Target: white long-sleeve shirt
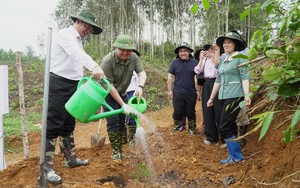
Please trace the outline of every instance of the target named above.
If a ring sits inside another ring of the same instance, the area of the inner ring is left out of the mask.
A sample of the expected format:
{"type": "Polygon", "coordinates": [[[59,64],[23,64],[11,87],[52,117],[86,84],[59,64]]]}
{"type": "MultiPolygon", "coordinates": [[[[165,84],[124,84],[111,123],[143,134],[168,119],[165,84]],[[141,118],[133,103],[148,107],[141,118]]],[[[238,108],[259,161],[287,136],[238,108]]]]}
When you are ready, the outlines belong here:
{"type": "Polygon", "coordinates": [[[134,70],[130,84],[127,89],[126,92],[132,91],[136,91],[134,90],[137,88],[139,81],[138,83],[138,79],[139,79],[137,74],[134,70]]]}
{"type": "Polygon", "coordinates": [[[72,80],[80,80],[83,75],[83,67],[85,67],[89,70],[92,71],[95,66],[98,65],[83,49],[82,40],[79,34],[76,29],[72,26],[68,27],[70,28],[63,29],[58,32],[56,36],[53,37],[51,53],[50,72],[65,78],[72,80]]]}

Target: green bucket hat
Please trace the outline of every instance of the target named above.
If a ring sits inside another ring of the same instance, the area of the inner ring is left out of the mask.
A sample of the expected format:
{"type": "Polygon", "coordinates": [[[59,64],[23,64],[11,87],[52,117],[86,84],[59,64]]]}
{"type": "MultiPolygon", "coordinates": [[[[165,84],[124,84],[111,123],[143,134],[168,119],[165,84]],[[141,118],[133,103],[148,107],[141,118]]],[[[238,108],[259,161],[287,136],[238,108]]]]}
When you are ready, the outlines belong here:
{"type": "Polygon", "coordinates": [[[99,34],[103,31],[102,30],[97,24],[95,20],[96,20],[94,15],[89,11],[85,10],[82,11],[78,14],[80,15],[76,15],[70,14],[70,16],[74,23],[77,19],[81,20],[86,23],[90,24],[93,28],[93,33],[91,34],[99,34]]]}
{"type": "Polygon", "coordinates": [[[179,50],[179,49],[184,48],[186,48],[190,50],[190,52],[191,54],[194,50],[190,48],[187,42],[182,42],[174,51],[175,54],[178,54],[179,50]]]}
{"type": "Polygon", "coordinates": [[[217,38],[216,42],[219,47],[223,49],[223,43],[226,37],[227,38],[233,40],[235,43],[235,50],[238,51],[243,51],[245,48],[246,47],[244,43],[242,37],[241,39],[240,35],[234,32],[230,32],[225,35],[226,36],[221,36],[217,38]]]}
{"type": "Polygon", "coordinates": [[[119,35],[116,39],[115,44],[114,42],[113,47],[118,48],[119,48],[127,50],[136,50],[136,44],[135,46],[133,38],[127,35],[119,35]]]}

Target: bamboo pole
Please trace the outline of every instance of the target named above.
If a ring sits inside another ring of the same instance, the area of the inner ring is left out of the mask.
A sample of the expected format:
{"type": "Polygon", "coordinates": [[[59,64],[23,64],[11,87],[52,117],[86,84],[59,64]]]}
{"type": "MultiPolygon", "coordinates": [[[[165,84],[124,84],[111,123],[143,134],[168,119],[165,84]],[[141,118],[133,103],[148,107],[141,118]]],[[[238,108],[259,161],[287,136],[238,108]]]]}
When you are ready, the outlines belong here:
{"type": "Polygon", "coordinates": [[[23,146],[25,160],[29,158],[29,152],[28,133],[26,123],[25,105],[24,94],[24,93],[23,74],[21,62],[21,52],[17,51],[19,52],[16,52],[16,61],[19,77],[18,82],[19,80],[19,102],[21,118],[22,130],[23,146]]]}

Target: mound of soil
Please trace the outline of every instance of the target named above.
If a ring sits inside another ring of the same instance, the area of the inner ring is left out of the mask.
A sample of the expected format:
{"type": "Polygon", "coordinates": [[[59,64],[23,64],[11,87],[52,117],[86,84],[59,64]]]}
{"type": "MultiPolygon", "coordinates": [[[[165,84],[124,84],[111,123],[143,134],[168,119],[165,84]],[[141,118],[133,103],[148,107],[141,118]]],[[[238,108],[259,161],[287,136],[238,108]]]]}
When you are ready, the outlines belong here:
{"type": "MultiPolygon", "coordinates": [[[[59,187],[188,187],[192,188],[205,187],[223,187],[227,184],[232,184],[228,187],[263,187],[262,184],[275,183],[272,187],[299,187],[300,174],[299,173],[282,180],[282,178],[300,170],[299,156],[300,152],[300,146],[299,137],[295,142],[285,145],[282,140],[282,129],[270,129],[266,138],[258,143],[258,134],[252,134],[247,138],[248,142],[242,150],[246,160],[235,165],[220,165],[220,160],[227,157],[227,149],[220,149],[219,145],[205,145],[203,142],[204,137],[200,134],[192,136],[187,131],[177,132],[172,132],[172,108],[168,107],[159,111],[146,113],[146,116],[149,120],[145,123],[141,123],[144,129],[148,148],[142,148],[140,142],[137,143],[135,148],[123,147],[125,157],[122,164],[116,164],[111,158],[111,149],[106,132],[104,122],[101,134],[106,137],[106,143],[102,148],[90,146],[90,136],[96,134],[98,122],[93,122],[86,124],[78,123],[75,132],[75,140],[77,147],[77,156],[83,159],[87,158],[91,159],[91,164],[83,167],[77,167],[72,169],[63,167],[63,158],[58,149],[55,158],[55,170],[64,180],[63,184],[59,187]]],[[[22,158],[22,152],[18,153],[6,155],[8,166],[6,170],[0,172],[0,187],[34,187],[38,186],[37,181],[39,174],[39,155],[40,135],[36,134],[30,134],[30,144],[31,158],[24,160],[22,158]]],[[[197,119],[198,127],[201,131],[202,117],[197,119]]],[[[278,116],[275,122],[281,122],[284,116],[278,116]]],[[[197,114],[200,114],[200,102],[197,105],[197,114]]]]}
{"type": "MultiPolygon", "coordinates": [[[[93,122],[86,124],[78,123],[75,130],[75,142],[77,149],[77,156],[82,159],[90,158],[92,163],[87,166],[70,169],[63,166],[63,159],[57,144],[54,168],[64,181],[59,187],[105,187],[109,188],[120,187],[147,187],[181,188],[222,187],[226,186],[240,188],[264,187],[268,185],[272,187],[300,187],[300,140],[299,135],[294,142],[286,145],[283,141],[283,132],[287,123],[286,119],[291,116],[286,112],[277,114],[265,138],[258,142],[259,132],[247,136],[247,143],[243,150],[245,161],[240,162],[236,165],[221,165],[219,160],[227,158],[227,149],[220,149],[220,144],[214,145],[206,145],[202,142],[205,138],[202,133],[202,114],[200,102],[196,105],[198,134],[191,136],[188,131],[176,132],[172,131],[172,107],[168,106],[169,101],[166,92],[166,80],[156,71],[149,69],[147,73],[148,77],[144,95],[149,105],[146,114],[147,120],[141,122],[145,133],[146,147],[138,140],[135,148],[123,147],[125,157],[122,164],[116,164],[111,158],[111,149],[106,131],[105,120],[102,124],[101,135],[107,137],[103,148],[91,146],[91,136],[97,134],[98,122],[93,122]]],[[[10,138],[11,147],[15,153],[6,153],[7,170],[0,171],[0,187],[38,187],[37,179],[40,173],[39,157],[40,151],[40,133],[29,133],[29,139],[30,159],[24,159],[22,151],[22,139],[14,136],[10,138]]],[[[41,86],[33,88],[29,85],[24,88],[31,88],[35,93],[25,91],[29,97],[27,102],[31,104],[31,110],[37,106],[34,101],[42,98],[41,86]]],[[[256,104],[262,103],[263,95],[256,95],[256,104]]],[[[34,78],[39,83],[43,83],[42,79],[43,75],[41,74],[34,78]]],[[[255,123],[251,122],[250,130],[255,127],[255,123]]],[[[32,75],[35,73],[28,71],[23,71],[32,75]]],[[[11,101],[16,96],[11,93],[11,101]]]]}

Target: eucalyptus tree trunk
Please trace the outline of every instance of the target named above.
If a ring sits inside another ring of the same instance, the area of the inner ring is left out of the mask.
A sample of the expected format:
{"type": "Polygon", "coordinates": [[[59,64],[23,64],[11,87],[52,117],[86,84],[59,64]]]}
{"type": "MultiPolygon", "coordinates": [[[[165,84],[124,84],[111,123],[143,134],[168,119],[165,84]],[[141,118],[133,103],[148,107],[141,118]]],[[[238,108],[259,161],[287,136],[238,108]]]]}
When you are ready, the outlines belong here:
{"type": "Polygon", "coordinates": [[[175,10],[174,13],[175,11],[174,26],[174,42],[175,46],[177,46],[179,42],[179,5],[178,0],[175,0],[175,4],[174,6],[175,10]]]}
{"type": "Polygon", "coordinates": [[[248,16],[247,23],[247,30],[246,34],[248,34],[244,36],[248,38],[246,39],[248,44],[249,44],[250,40],[250,35],[251,31],[250,33],[251,25],[251,11],[248,16]]]}
{"type": "MultiPolygon", "coordinates": [[[[190,37],[189,37],[190,39],[189,44],[190,44],[192,49],[195,49],[195,34],[196,36],[195,29],[196,31],[195,26],[195,16],[194,14],[190,12],[189,15],[190,13],[190,37]]],[[[190,4],[194,4],[195,2],[195,0],[190,0],[189,3],[190,4]]]]}
{"type": "MultiPolygon", "coordinates": [[[[165,24],[166,23],[162,22],[162,27],[160,31],[161,31],[161,36],[162,36],[161,40],[162,58],[165,63],[166,58],[165,60],[165,53],[164,38],[165,24]]],[[[165,19],[166,15],[165,17],[165,13],[164,11],[162,15],[163,19],[165,19]]],[[[163,3],[163,10],[165,10],[165,3],[163,3]]]]}
{"type": "Polygon", "coordinates": [[[129,34],[128,31],[128,27],[127,16],[127,12],[126,14],[127,10],[127,0],[122,0],[122,9],[121,9],[124,24],[123,22],[123,33],[129,34]]]}
{"type": "Polygon", "coordinates": [[[114,15],[113,6],[112,2],[114,1],[109,1],[110,3],[110,16],[111,14],[110,19],[110,48],[111,52],[113,50],[114,34],[114,26],[113,28],[114,24],[114,15]]]}
{"type": "Polygon", "coordinates": [[[153,0],[149,0],[150,2],[150,46],[151,44],[150,51],[150,62],[153,63],[154,57],[154,28],[153,13],[153,0]]]}
{"type": "Polygon", "coordinates": [[[219,3],[216,3],[217,18],[217,36],[220,36],[221,26],[220,16],[222,16],[220,14],[219,3]]]}
{"type": "MultiPolygon", "coordinates": [[[[138,30],[137,35],[137,40],[138,40],[137,42],[139,43],[138,47],[141,54],[143,54],[143,49],[142,42],[143,44],[142,40],[141,35],[142,37],[141,33],[142,29],[140,29],[141,25],[139,17],[137,20],[137,26],[138,30]]],[[[139,15],[141,15],[140,10],[140,6],[137,6],[137,15],[141,16],[139,15]]]]}
{"type": "Polygon", "coordinates": [[[160,31],[160,36],[162,36],[161,41],[160,40],[161,44],[162,58],[165,63],[166,58],[165,60],[165,52],[164,39],[165,41],[164,36],[164,27],[165,29],[164,24],[163,22],[162,27],[160,30],[161,32],[160,31]]]}
{"type": "Polygon", "coordinates": [[[123,9],[123,0],[120,0],[120,8],[119,21],[120,27],[121,25],[120,32],[122,34],[124,34],[124,24],[123,9]]]}
{"type": "Polygon", "coordinates": [[[137,15],[137,7],[135,3],[134,6],[134,14],[132,15],[131,16],[133,20],[134,27],[133,28],[133,37],[135,40],[135,42],[137,46],[137,50],[139,51],[138,46],[138,34],[139,30],[138,32],[139,28],[138,23],[138,18],[134,16],[137,15]]]}
{"type": "Polygon", "coordinates": [[[225,27],[226,31],[225,29],[226,33],[227,33],[229,29],[228,28],[229,24],[228,23],[229,18],[229,14],[230,0],[225,0],[226,4],[226,15],[225,13],[226,21],[226,29],[225,27]]]}
{"type": "Polygon", "coordinates": [[[190,39],[189,43],[190,43],[192,49],[195,49],[195,17],[192,13],[190,17],[191,18],[190,25],[190,39]]]}
{"type": "MultiPolygon", "coordinates": [[[[142,38],[142,34],[143,30],[140,30],[139,36],[140,38],[140,42],[139,40],[140,44],[140,50],[141,54],[145,55],[146,51],[144,46],[144,42],[142,38]]],[[[138,16],[139,14],[143,19],[145,16],[145,11],[143,11],[143,7],[139,6],[138,12],[138,16]]],[[[139,21],[139,25],[141,24],[140,22],[140,18],[139,21]]]]}

